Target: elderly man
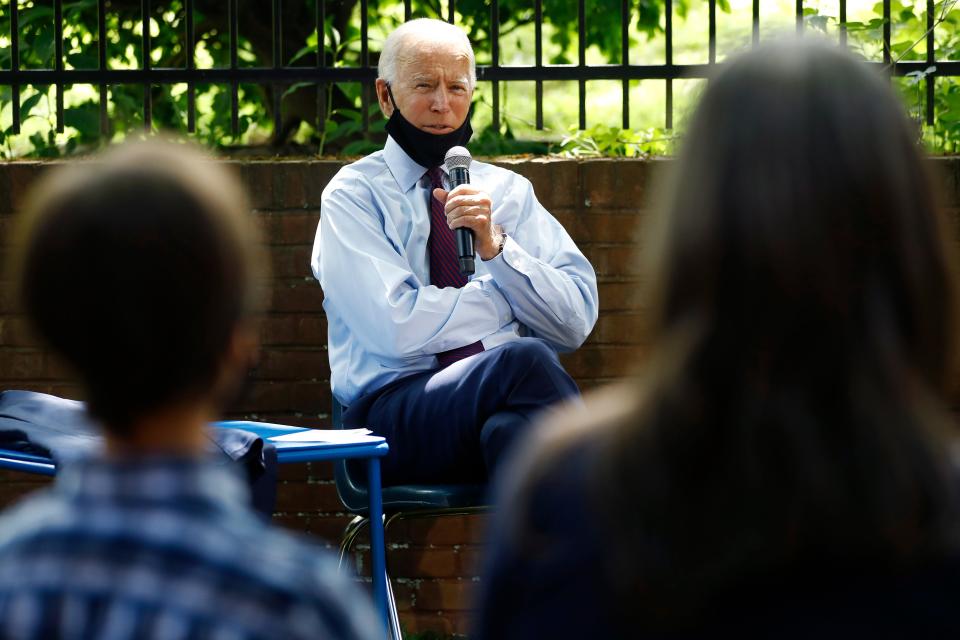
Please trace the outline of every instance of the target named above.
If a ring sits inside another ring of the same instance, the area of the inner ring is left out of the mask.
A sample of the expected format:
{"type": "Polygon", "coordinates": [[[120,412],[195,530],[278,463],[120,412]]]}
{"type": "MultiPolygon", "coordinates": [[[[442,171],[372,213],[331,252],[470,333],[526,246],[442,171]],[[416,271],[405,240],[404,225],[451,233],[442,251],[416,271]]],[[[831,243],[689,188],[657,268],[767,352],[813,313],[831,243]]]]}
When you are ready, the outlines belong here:
{"type": "Polygon", "coordinates": [[[343,168],[325,188],[311,268],[323,288],[329,327],[329,352],[333,393],[346,407],[345,424],[368,427],[387,438],[392,451],[384,464],[385,482],[465,482],[485,479],[540,409],[579,394],[576,385],[558,361],[557,350],[574,350],[583,343],[597,319],[596,273],[559,223],[539,203],[528,180],[506,169],[479,162],[470,167],[472,182],[452,189],[442,163],[447,150],[470,139],[469,111],[476,82],[474,53],[464,32],[442,21],[422,19],[403,24],[387,38],[380,60],[376,88],[381,109],[388,118],[386,148],[343,168]],[[468,227],[475,235],[476,273],[468,279],[459,272],[453,229],[468,227]]]}

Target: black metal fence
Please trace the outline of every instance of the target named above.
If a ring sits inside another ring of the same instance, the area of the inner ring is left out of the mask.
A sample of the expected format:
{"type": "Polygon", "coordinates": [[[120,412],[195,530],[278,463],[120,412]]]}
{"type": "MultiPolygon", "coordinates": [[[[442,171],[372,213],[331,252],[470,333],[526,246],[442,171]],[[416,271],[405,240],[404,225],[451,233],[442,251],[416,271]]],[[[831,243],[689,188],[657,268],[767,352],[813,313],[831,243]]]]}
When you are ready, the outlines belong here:
{"type": "MultiPolygon", "coordinates": [[[[142,25],[140,66],[136,69],[108,69],[106,47],[106,0],[97,0],[98,69],[66,69],[64,63],[63,0],[54,0],[54,63],[51,69],[27,69],[20,66],[21,39],[18,20],[19,0],[9,0],[10,42],[10,69],[0,69],[0,87],[11,87],[13,132],[20,133],[21,88],[30,85],[53,85],[56,89],[56,129],[64,131],[64,87],[73,84],[88,84],[99,87],[100,130],[108,133],[108,86],[118,84],[143,86],[142,116],[145,127],[152,127],[151,86],[185,83],[187,87],[187,130],[194,133],[197,119],[196,85],[210,82],[229,86],[232,132],[238,134],[238,87],[243,83],[254,83],[272,87],[273,115],[277,131],[282,120],[282,89],[297,83],[316,84],[319,123],[323,121],[322,106],[330,83],[363,82],[362,113],[367,114],[376,70],[368,43],[369,12],[368,0],[360,0],[360,63],[356,66],[332,66],[327,63],[322,41],[328,1],[317,0],[313,18],[321,41],[311,66],[284,66],[282,57],[284,28],[281,0],[262,0],[272,3],[273,63],[271,67],[249,67],[238,64],[238,0],[224,0],[228,8],[229,40],[229,67],[197,69],[195,62],[194,0],[185,0],[185,65],[176,68],[153,66],[151,61],[150,0],[140,0],[142,25]]],[[[717,60],[717,0],[708,0],[707,64],[675,64],[674,58],[673,0],[665,0],[665,58],[662,64],[631,64],[629,58],[631,0],[620,0],[622,56],[619,64],[587,65],[586,1],[578,0],[578,63],[564,65],[544,64],[543,39],[543,0],[533,0],[535,17],[534,64],[527,66],[507,66],[500,63],[500,0],[489,0],[490,64],[477,66],[478,80],[491,82],[493,126],[499,127],[501,116],[500,84],[518,81],[535,82],[535,123],[538,130],[544,127],[543,84],[550,81],[577,81],[580,129],[586,128],[587,81],[610,80],[622,82],[622,127],[630,128],[630,82],[636,80],[664,80],[666,95],[665,125],[668,129],[674,126],[674,80],[707,77],[717,60]]],[[[883,0],[882,64],[889,66],[893,75],[902,76],[919,71],[925,74],[926,122],[934,122],[934,86],[937,76],[960,76],[960,61],[935,60],[935,0],[926,0],[926,60],[891,63],[891,0],[883,0]]],[[[838,31],[841,42],[847,42],[847,0],[838,0],[838,31]]],[[[752,0],[752,42],[757,43],[760,37],[761,0],[752,0]]],[[[805,29],[804,0],[796,0],[796,30],[805,29]]],[[[443,17],[453,23],[457,10],[456,0],[448,0],[443,17]]],[[[411,0],[404,0],[404,17],[412,17],[411,0]]]]}

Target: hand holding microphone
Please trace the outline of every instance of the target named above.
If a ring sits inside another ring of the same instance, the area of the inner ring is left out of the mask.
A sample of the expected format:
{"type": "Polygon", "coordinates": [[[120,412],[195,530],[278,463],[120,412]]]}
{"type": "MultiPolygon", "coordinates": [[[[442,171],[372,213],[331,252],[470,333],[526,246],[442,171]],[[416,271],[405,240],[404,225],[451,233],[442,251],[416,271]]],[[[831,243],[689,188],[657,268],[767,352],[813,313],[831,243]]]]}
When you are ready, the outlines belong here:
{"type": "Polygon", "coordinates": [[[458,146],[450,149],[445,156],[445,164],[451,180],[452,187],[449,193],[439,189],[434,190],[434,196],[444,204],[448,223],[456,232],[456,243],[461,272],[467,275],[474,274],[474,256],[479,255],[481,259],[488,260],[496,256],[500,250],[501,233],[492,223],[492,201],[487,193],[470,184],[469,167],[472,159],[468,151],[463,147],[458,146]]]}

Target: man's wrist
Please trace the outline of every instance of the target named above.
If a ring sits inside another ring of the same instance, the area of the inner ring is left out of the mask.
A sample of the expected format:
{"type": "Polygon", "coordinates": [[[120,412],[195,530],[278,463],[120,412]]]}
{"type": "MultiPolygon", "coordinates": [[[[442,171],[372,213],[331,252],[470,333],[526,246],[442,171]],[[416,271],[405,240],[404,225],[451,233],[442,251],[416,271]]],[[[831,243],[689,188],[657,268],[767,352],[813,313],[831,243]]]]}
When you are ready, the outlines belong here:
{"type": "Polygon", "coordinates": [[[501,232],[492,238],[493,252],[488,257],[480,256],[485,261],[492,260],[502,253],[506,242],[507,234],[503,232],[501,232]]]}

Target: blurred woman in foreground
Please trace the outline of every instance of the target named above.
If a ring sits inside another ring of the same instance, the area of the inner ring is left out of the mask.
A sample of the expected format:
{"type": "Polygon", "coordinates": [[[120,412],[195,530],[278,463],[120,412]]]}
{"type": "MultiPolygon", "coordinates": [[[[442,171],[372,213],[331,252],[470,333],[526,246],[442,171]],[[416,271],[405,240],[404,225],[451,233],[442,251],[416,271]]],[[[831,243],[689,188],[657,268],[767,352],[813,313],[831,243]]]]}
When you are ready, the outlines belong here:
{"type": "Polygon", "coordinates": [[[582,410],[567,408],[551,420],[502,482],[503,510],[495,520],[479,618],[481,638],[673,637],[727,632],[775,637],[958,635],[960,617],[953,613],[960,584],[957,556],[957,474],[949,455],[953,426],[946,399],[954,374],[957,313],[954,236],[941,215],[911,126],[887,79],[838,47],[808,39],[763,46],[726,64],[704,94],[661,204],[652,237],[651,354],[637,380],[592,396],[582,410]]]}

